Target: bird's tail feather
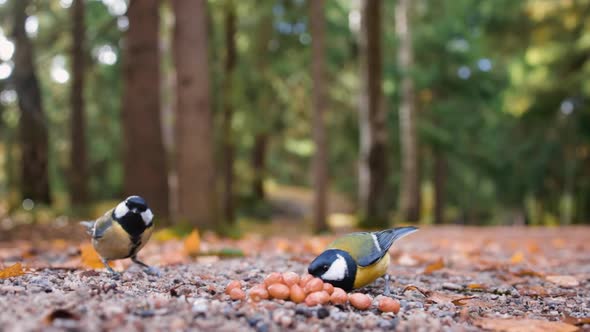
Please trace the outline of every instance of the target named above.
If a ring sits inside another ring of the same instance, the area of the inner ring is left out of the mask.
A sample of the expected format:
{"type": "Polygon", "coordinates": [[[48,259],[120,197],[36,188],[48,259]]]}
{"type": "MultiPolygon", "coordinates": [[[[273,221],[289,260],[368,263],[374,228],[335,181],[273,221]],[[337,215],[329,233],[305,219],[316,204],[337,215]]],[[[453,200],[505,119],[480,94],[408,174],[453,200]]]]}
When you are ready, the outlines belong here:
{"type": "Polygon", "coordinates": [[[86,227],[86,231],[89,235],[93,235],[93,234],[95,223],[94,221],[81,221],[80,224],[85,227],[86,227]]]}
{"type": "Polygon", "coordinates": [[[381,248],[388,250],[395,241],[401,238],[417,231],[419,228],[412,226],[405,227],[400,227],[386,230],[376,233],[377,239],[381,248]]]}

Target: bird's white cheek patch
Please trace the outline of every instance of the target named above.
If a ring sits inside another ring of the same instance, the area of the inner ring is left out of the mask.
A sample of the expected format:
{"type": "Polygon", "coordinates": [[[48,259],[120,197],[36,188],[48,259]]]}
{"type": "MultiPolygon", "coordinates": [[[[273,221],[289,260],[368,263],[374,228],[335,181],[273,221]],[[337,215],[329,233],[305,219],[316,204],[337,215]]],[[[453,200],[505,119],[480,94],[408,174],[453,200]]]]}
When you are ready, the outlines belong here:
{"type": "Polygon", "coordinates": [[[149,209],[148,209],[140,214],[143,220],[146,225],[146,226],[150,224],[151,223],[153,218],[153,214],[151,210],[149,209]]]}
{"type": "Polygon", "coordinates": [[[328,270],[322,275],[321,279],[325,280],[329,280],[336,281],[344,280],[348,272],[348,267],[345,258],[340,255],[337,255],[338,258],[334,261],[328,270]]]}
{"type": "Polygon", "coordinates": [[[129,211],[128,207],[126,206],[125,202],[120,202],[115,209],[115,217],[117,218],[121,218],[126,215],[129,211]]]}

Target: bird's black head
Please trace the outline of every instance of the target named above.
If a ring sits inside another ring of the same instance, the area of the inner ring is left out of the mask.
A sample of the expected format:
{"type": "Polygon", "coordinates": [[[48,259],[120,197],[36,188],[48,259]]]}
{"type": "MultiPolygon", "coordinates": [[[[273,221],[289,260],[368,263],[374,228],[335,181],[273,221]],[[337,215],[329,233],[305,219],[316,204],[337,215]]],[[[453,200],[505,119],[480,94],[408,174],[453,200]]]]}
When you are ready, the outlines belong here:
{"type": "Polygon", "coordinates": [[[325,251],[312,261],[308,268],[308,272],[312,275],[321,279],[325,282],[329,283],[336,287],[340,287],[346,291],[349,291],[353,289],[355,279],[357,270],[357,265],[353,258],[346,251],[335,249],[330,249],[325,251]]]}
{"type": "Polygon", "coordinates": [[[119,203],[113,212],[113,219],[117,221],[134,240],[134,241],[138,241],[140,236],[145,230],[153,225],[153,214],[146,202],[141,196],[131,196],[119,203]]]}
{"type": "Polygon", "coordinates": [[[130,211],[137,214],[140,213],[145,212],[148,208],[146,201],[141,197],[139,196],[130,196],[125,200],[125,204],[130,211]]]}

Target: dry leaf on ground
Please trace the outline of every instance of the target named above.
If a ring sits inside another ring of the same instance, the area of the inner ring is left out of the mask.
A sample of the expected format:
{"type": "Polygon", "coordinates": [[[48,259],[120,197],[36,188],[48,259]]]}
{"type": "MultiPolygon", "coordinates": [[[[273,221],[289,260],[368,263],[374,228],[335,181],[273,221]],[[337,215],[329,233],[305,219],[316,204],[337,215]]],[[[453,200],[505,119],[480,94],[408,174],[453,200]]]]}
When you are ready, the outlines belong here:
{"type": "Polygon", "coordinates": [[[44,320],[46,324],[52,324],[54,320],[58,319],[71,320],[77,320],[81,319],[75,314],[67,310],[63,309],[56,309],[51,312],[46,316],[45,316],[44,320]]]}
{"type": "Polygon", "coordinates": [[[450,294],[422,289],[414,285],[410,285],[405,287],[402,293],[406,292],[408,290],[415,290],[419,292],[425,296],[428,301],[439,304],[447,303],[447,304],[451,303],[457,306],[462,306],[467,304],[465,301],[475,298],[476,297],[470,296],[454,295],[450,294]]]}
{"type": "Polygon", "coordinates": [[[550,275],[546,277],[546,280],[563,287],[575,287],[579,286],[579,282],[575,277],[566,275],[550,275]]]}
{"type": "MultiPolygon", "coordinates": [[[[81,261],[82,265],[86,267],[95,269],[96,268],[103,268],[105,267],[100,257],[91,244],[84,244],[80,246],[81,256],[81,261]]],[[[112,262],[108,264],[112,267],[112,262]]]]}
{"type": "Polygon", "coordinates": [[[514,253],[510,259],[510,262],[513,264],[518,264],[523,262],[525,258],[524,253],[520,251],[519,251],[515,253],[514,253]]]}
{"type": "Polygon", "coordinates": [[[576,317],[565,314],[562,321],[565,323],[575,325],[579,325],[590,324],[590,317],[576,317]]]}
{"type": "Polygon", "coordinates": [[[423,272],[425,274],[430,274],[435,271],[439,270],[445,267],[445,266],[444,262],[442,258],[439,258],[437,261],[426,266],[423,272]]]}
{"type": "Polygon", "coordinates": [[[8,278],[17,277],[25,274],[26,273],[23,268],[21,263],[19,262],[20,263],[16,263],[13,265],[4,269],[0,270],[0,279],[4,279],[8,278]]]}
{"type": "Polygon", "coordinates": [[[474,324],[484,329],[507,332],[573,332],[578,330],[577,326],[561,322],[557,322],[542,320],[510,318],[512,319],[490,318],[483,318],[474,322],[474,324]]]}
{"type": "Polygon", "coordinates": [[[200,235],[197,229],[195,229],[190,233],[184,241],[184,250],[187,255],[192,256],[197,256],[200,252],[200,235]]]}

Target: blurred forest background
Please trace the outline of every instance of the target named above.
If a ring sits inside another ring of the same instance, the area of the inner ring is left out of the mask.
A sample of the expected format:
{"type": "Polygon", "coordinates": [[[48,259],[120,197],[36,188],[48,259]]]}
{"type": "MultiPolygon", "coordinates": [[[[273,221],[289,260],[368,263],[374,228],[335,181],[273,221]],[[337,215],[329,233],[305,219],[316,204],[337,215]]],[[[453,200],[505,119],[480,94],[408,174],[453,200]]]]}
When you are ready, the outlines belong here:
{"type": "Polygon", "coordinates": [[[281,216],[299,218],[319,232],[345,223],[377,228],[397,223],[522,224],[552,225],[589,222],[590,213],[590,0],[450,0],[247,0],[0,0],[0,217],[4,228],[14,223],[96,216],[130,193],[145,196],[162,225],[187,223],[204,228],[223,229],[250,220],[272,220],[281,216]]]}

